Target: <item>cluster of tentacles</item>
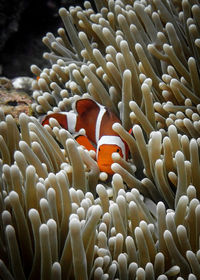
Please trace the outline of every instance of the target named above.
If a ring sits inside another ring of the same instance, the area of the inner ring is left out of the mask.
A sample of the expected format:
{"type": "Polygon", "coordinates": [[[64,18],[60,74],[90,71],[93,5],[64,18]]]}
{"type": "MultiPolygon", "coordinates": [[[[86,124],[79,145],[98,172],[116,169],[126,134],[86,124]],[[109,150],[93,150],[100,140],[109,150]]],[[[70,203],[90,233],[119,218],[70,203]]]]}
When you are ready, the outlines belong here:
{"type": "Polygon", "coordinates": [[[0,151],[1,155],[0,208],[0,278],[5,279],[174,279],[187,279],[192,280],[200,278],[200,173],[199,152],[200,146],[200,3],[196,0],[169,1],[149,0],[134,1],[130,0],[96,1],[96,12],[87,0],[84,4],[84,9],[80,7],[71,7],[68,11],[62,7],[59,12],[65,27],[58,29],[58,38],[49,32],[43,39],[50,51],[43,56],[50,61],[51,66],[42,70],[32,65],[32,71],[38,78],[35,82],[33,96],[35,100],[33,107],[36,117],[30,117],[21,113],[18,126],[10,115],[0,114],[0,151]],[[98,167],[93,154],[77,144],[72,135],[61,127],[55,119],[50,119],[50,125],[42,126],[37,119],[40,115],[71,110],[75,99],[90,96],[111,110],[120,118],[122,124],[116,124],[113,128],[129,146],[130,156],[127,162],[117,154],[113,154],[113,176],[108,180],[106,176],[100,176],[98,167]],[[132,136],[126,131],[129,127],[133,128],[132,136]]]}

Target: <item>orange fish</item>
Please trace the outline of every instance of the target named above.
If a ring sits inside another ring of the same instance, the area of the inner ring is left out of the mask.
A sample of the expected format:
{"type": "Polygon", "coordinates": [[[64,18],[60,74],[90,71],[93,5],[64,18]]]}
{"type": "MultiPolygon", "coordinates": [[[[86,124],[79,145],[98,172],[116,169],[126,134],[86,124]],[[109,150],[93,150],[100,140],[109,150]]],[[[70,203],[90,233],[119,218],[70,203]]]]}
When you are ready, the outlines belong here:
{"type": "Polygon", "coordinates": [[[79,136],[75,139],[79,144],[84,146],[88,150],[96,150],[96,158],[100,171],[103,171],[109,174],[114,174],[111,168],[112,162],[112,153],[118,152],[122,158],[127,159],[128,151],[128,147],[126,143],[122,140],[118,134],[113,131],[112,126],[115,122],[120,123],[120,121],[113,112],[107,109],[103,106],[89,98],[81,99],[76,101],[75,106],[76,112],[72,111],[66,112],[52,113],[46,116],[42,121],[42,125],[49,124],[49,118],[55,118],[62,127],[68,131],[73,134],[77,132],[82,128],[85,129],[86,136],[79,136]],[[96,148],[92,145],[93,142],[95,144],[96,148]]]}

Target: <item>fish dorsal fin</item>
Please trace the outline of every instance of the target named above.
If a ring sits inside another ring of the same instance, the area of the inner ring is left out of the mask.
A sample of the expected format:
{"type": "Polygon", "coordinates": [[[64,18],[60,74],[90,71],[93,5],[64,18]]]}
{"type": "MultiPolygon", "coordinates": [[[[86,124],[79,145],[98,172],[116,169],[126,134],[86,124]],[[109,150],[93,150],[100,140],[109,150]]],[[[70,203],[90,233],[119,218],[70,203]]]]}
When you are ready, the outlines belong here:
{"type": "Polygon", "coordinates": [[[75,105],[77,113],[80,115],[82,115],[86,112],[88,112],[92,109],[93,111],[94,109],[99,110],[99,107],[97,103],[91,99],[87,98],[85,99],[81,99],[77,100],[75,105]]]}

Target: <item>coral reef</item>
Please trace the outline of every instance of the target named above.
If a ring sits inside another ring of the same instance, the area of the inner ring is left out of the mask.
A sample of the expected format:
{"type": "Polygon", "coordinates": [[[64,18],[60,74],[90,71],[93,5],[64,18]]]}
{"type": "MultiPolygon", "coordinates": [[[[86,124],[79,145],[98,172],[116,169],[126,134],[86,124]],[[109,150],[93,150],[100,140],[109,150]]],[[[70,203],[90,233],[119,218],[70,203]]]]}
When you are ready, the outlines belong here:
{"type": "Polygon", "coordinates": [[[49,33],[42,39],[51,52],[43,54],[51,62],[51,67],[42,70],[33,64],[32,71],[39,78],[34,84],[35,90],[33,94],[35,101],[32,108],[37,117],[30,117],[25,114],[20,114],[18,127],[11,115],[0,114],[1,189],[0,200],[1,215],[0,220],[0,274],[2,279],[165,279],[200,279],[200,165],[199,161],[200,109],[200,2],[193,0],[171,1],[147,0],[135,1],[109,0],[107,1],[96,1],[97,13],[87,0],[84,4],[85,9],[78,7],[71,7],[68,11],[62,7],[59,11],[65,28],[59,28],[57,37],[49,33]],[[112,168],[114,175],[109,178],[104,174],[100,174],[93,153],[87,151],[78,145],[71,134],[64,130],[54,118],[50,119],[50,125],[42,126],[37,119],[42,115],[47,113],[72,110],[74,100],[88,96],[111,109],[121,120],[121,124],[115,123],[113,128],[128,145],[130,150],[130,157],[128,161],[123,160],[118,154],[114,152],[112,168]],[[126,131],[132,127],[132,136],[126,131]]]}
{"type": "Polygon", "coordinates": [[[0,108],[4,113],[5,115],[10,114],[18,121],[19,115],[23,112],[27,114],[28,115],[32,115],[32,110],[31,105],[33,102],[33,100],[30,93],[32,90],[32,83],[33,79],[31,78],[26,77],[22,77],[11,80],[4,77],[0,77],[0,108]]]}

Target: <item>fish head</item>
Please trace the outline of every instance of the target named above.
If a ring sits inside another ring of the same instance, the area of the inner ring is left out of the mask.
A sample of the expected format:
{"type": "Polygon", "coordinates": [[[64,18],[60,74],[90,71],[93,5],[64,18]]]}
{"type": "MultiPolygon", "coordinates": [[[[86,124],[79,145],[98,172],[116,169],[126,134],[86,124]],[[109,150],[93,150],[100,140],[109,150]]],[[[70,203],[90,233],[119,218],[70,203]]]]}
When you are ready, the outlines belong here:
{"type": "Polygon", "coordinates": [[[102,144],[102,145],[98,147],[97,161],[100,171],[105,172],[111,175],[114,173],[111,168],[112,163],[113,165],[112,154],[115,153],[119,153],[121,157],[123,157],[123,153],[121,148],[118,145],[114,144],[102,144]]]}
{"type": "Polygon", "coordinates": [[[113,174],[114,173],[111,168],[111,166],[113,163],[112,154],[115,153],[119,153],[120,156],[124,159],[126,159],[126,146],[124,141],[117,135],[104,135],[100,137],[100,138],[97,145],[97,162],[101,172],[102,171],[103,171],[109,174],[113,174]]]}

